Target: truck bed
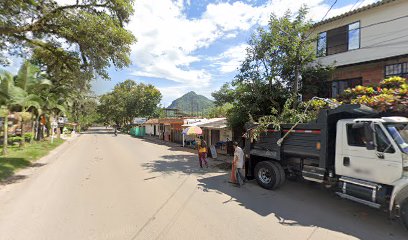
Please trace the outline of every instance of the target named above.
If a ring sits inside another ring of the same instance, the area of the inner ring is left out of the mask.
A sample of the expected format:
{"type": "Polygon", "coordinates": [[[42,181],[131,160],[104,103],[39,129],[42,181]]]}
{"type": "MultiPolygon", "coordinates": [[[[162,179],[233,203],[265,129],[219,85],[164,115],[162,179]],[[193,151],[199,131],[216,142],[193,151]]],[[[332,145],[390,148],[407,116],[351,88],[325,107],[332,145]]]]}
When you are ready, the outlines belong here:
{"type": "Polygon", "coordinates": [[[334,167],[335,144],[336,134],[336,125],[338,120],[342,119],[364,117],[371,116],[378,113],[373,110],[363,105],[356,105],[342,105],[335,109],[330,109],[322,110],[316,120],[309,123],[299,124],[288,134],[280,146],[277,144],[278,140],[284,136],[295,124],[282,124],[279,130],[273,128],[273,126],[269,126],[267,132],[261,134],[260,138],[245,148],[247,152],[249,151],[250,155],[263,157],[273,159],[277,161],[283,161],[288,158],[295,157],[312,160],[318,168],[330,168],[334,167]]]}

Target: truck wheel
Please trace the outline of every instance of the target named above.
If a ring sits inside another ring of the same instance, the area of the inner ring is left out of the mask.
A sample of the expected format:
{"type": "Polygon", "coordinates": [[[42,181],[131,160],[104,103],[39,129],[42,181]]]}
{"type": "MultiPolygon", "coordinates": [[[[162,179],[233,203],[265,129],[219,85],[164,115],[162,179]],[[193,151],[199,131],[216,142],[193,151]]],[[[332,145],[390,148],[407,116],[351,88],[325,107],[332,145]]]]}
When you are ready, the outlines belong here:
{"type": "Polygon", "coordinates": [[[280,180],[278,188],[279,187],[280,187],[285,183],[286,177],[285,171],[282,166],[278,163],[276,162],[272,162],[277,168],[279,172],[280,180]]]}
{"type": "Polygon", "coordinates": [[[406,199],[401,206],[400,213],[400,219],[404,225],[407,230],[408,230],[408,199],[406,199]]]}
{"type": "Polygon", "coordinates": [[[271,162],[266,161],[262,161],[257,164],[255,168],[255,176],[258,184],[263,188],[272,190],[278,187],[280,183],[280,176],[278,168],[271,162]]]}

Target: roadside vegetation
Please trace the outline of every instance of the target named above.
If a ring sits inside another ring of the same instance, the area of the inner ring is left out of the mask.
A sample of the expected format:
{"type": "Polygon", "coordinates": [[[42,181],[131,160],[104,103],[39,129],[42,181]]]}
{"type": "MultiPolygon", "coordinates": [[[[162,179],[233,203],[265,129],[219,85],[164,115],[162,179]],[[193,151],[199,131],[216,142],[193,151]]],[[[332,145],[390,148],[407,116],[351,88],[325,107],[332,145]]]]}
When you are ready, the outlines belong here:
{"type": "Polygon", "coordinates": [[[99,119],[97,112],[98,99],[91,91],[91,81],[96,78],[109,79],[107,69],[113,67],[120,69],[130,65],[130,46],[136,42],[136,38],[125,27],[133,13],[133,0],[112,1],[108,0],[95,1],[81,0],[64,3],[55,0],[35,1],[16,0],[16,1],[0,1],[0,60],[0,64],[6,67],[12,63],[21,62],[19,72],[10,72],[0,68],[0,143],[2,150],[0,157],[0,180],[9,176],[17,169],[30,165],[32,161],[44,156],[52,149],[62,143],[61,134],[73,131],[78,132],[87,128],[99,119]],[[50,144],[50,137],[55,134],[54,143],[50,144]]]}
{"type": "MultiPolygon", "coordinates": [[[[137,39],[124,27],[129,21],[133,11],[133,0],[111,1],[94,1],[80,0],[65,4],[54,0],[36,1],[15,0],[17,1],[1,1],[0,6],[0,64],[7,66],[12,62],[23,62],[17,74],[0,69],[0,111],[2,140],[0,141],[3,156],[8,155],[8,145],[19,141],[19,147],[24,148],[27,142],[38,141],[50,137],[52,128],[51,123],[61,118],[68,119],[70,124],[65,126],[65,131],[81,131],[94,123],[98,118],[96,111],[98,100],[90,90],[92,80],[97,78],[110,79],[107,71],[108,67],[123,68],[130,64],[130,47],[137,39]]],[[[61,124],[54,131],[58,138],[63,130],[61,124]]]]}
{"type": "Polygon", "coordinates": [[[52,150],[62,144],[64,140],[60,139],[54,139],[53,143],[50,143],[50,141],[45,141],[35,142],[27,144],[24,148],[22,148],[16,145],[9,148],[9,152],[7,156],[0,156],[0,182],[6,179],[11,176],[19,169],[27,167],[32,166],[35,161],[48,154],[52,150]]]}
{"type": "Polygon", "coordinates": [[[137,83],[132,80],[127,80],[118,84],[117,84],[111,92],[105,94],[100,97],[100,103],[97,109],[97,112],[99,116],[99,121],[107,125],[112,124],[121,127],[129,128],[129,127],[135,117],[159,117],[161,113],[158,106],[161,100],[162,96],[160,92],[157,88],[150,84],[137,83]]]}

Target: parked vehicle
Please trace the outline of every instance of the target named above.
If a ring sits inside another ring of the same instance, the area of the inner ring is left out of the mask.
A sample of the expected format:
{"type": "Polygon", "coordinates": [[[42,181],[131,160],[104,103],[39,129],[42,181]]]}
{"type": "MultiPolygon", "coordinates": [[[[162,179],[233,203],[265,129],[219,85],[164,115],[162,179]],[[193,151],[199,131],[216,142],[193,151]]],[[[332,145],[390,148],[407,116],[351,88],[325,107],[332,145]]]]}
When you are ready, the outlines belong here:
{"type": "Polygon", "coordinates": [[[280,130],[274,130],[271,125],[266,133],[262,134],[258,140],[253,139],[251,130],[254,126],[248,126],[247,139],[245,146],[245,152],[247,160],[247,178],[255,178],[261,187],[268,189],[276,189],[284,184],[286,177],[300,177],[306,180],[321,183],[335,190],[336,194],[343,198],[364,204],[376,208],[386,209],[392,217],[399,217],[408,229],[408,118],[402,117],[381,117],[371,108],[360,105],[343,105],[334,109],[322,110],[315,121],[305,124],[282,124],[280,130]]]}

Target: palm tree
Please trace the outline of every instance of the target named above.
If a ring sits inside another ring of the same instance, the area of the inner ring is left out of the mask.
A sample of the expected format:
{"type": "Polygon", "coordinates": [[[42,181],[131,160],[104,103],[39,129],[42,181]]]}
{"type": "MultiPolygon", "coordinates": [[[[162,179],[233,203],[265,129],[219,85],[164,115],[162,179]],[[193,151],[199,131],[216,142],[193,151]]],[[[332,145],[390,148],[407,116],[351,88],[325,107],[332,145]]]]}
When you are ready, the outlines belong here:
{"type": "Polygon", "coordinates": [[[16,100],[16,95],[14,92],[14,84],[13,75],[10,73],[6,71],[2,71],[0,75],[0,98],[1,112],[4,118],[3,127],[3,133],[4,131],[3,140],[3,152],[2,150],[3,155],[7,155],[8,139],[8,116],[10,112],[11,107],[15,104],[16,100]]]}
{"type": "MultiPolygon", "coordinates": [[[[51,81],[46,78],[44,74],[42,74],[39,68],[28,61],[25,61],[20,68],[17,75],[15,77],[15,85],[20,88],[27,92],[25,99],[21,103],[22,110],[21,133],[24,138],[24,122],[30,119],[31,114],[26,114],[28,110],[33,107],[37,110],[38,116],[41,114],[41,110],[42,100],[40,95],[48,90],[52,85],[51,81]]],[[[34,122],[33,120],[33,136],[34,134],[34,122]]],[[[23,138],[22,144],[24,144],[24,140],[23,138]]]]}
{"type": "Polygon", "coordinates": [[[39,97],[33,94],[30,94],[20,87],[16,86],[13,75],[5,70],[0,73],[0,104],[2,109],[2,113],[4,117],[3,155],[7,155],[8,139],[8,116],[12,108],[21,107],[23,110],[23,112],[27,111],[29,108],[34,107],[38,109],[40,108],[39,97]]]}

